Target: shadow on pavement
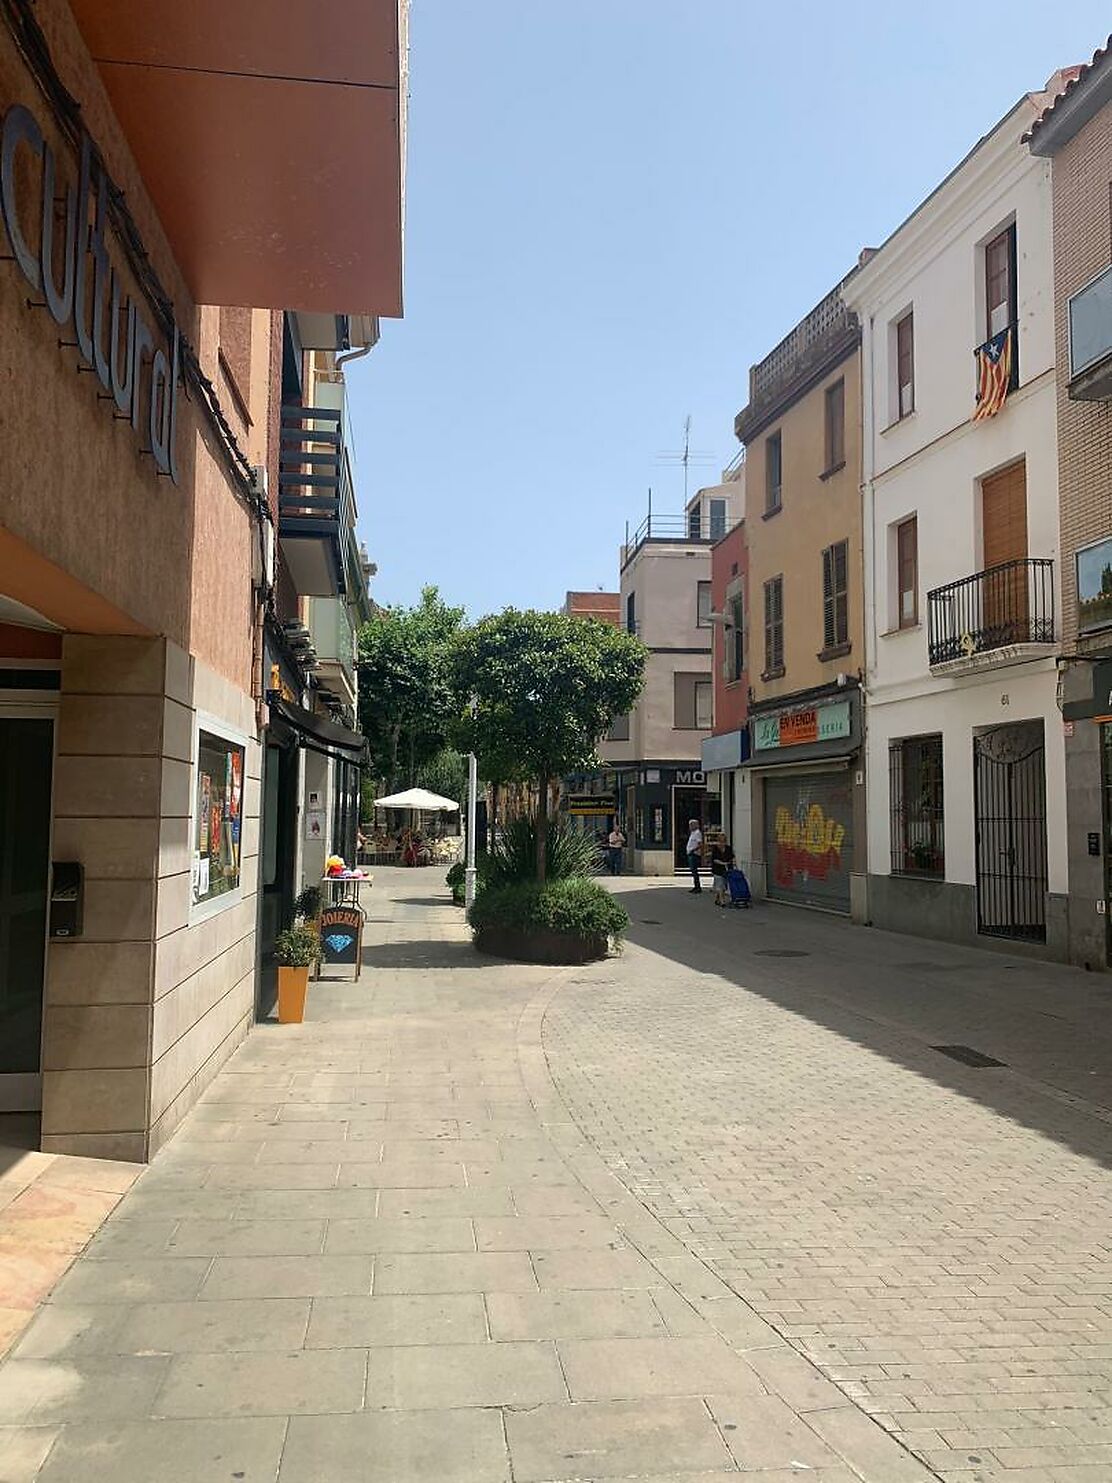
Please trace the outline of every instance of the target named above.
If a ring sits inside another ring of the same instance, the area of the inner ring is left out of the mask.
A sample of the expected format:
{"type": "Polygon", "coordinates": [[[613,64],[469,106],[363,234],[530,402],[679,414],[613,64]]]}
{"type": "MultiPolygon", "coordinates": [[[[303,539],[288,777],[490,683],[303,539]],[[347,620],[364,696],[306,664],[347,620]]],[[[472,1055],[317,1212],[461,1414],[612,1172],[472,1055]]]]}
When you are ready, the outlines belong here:
{"type": "Polygon", "coordinates": [[[401,942],[364,945],[362,960],[364,972],[369,969],[477,969],[484,967],[484,957],[476,952],[470,941],[425,940],[415,938],[401,942]]]}
{"type": "Polygon", "coordinates": [[[628,941],[694,970],[714,974],[1022,1124],[1108,1166],[1112,1166],[1112,977],[999,953],[855,926],[842,918],[761,901],[750,912],[715,909],[707,894],[695,899],[680,888],[614,882],[631,919],[628,941]],[[934,1048],[941,1045],[967,1047],[1003,1063],[1003,1067],[962,1065],[934,1048]]]}

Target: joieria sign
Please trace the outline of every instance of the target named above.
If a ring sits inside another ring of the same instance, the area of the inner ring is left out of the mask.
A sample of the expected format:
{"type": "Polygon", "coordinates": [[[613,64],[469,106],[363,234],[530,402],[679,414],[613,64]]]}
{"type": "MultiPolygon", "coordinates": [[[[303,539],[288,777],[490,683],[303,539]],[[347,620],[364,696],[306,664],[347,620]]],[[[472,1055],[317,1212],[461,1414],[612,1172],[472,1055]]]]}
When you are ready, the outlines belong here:
{"type": "Polygon", "coordinates": [[[152,331],[135,298],[129,295],[124,306],[121,275],[110,259],[106,235],[108,183],[88,135],[82,132],[78,181],[65,184],[64,238],[59,238],[59,218],[56,208],[57,160],[34,115],[24,105],[14,105],[5,113],[0,138],[0,210],[15,262],[33,291],[41,294],[48,312],[60,327],[73,326],[79,357],[94,371],[121,415],[128,417],[137,435],[146,432],[157,469],[178,482],[175,451],[177,395],[180,366],[180,336],[176,323],[164,349],[156,345],[152,331]],[[36,249],[28,242],[22,223],[30,218],[25,206],[21,218],[17,176],[20,149],[40,162],[39,242],[36,249]]]}

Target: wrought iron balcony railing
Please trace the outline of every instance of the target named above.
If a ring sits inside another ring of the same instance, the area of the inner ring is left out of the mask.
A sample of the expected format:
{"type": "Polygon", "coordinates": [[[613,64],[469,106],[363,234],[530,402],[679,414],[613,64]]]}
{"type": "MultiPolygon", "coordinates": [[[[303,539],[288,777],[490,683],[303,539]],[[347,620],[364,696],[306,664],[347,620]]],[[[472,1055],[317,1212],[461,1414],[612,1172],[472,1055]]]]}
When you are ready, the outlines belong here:
{"type": "Polygon", "coordinates": [[[281,409],[281,444],[279,464],[279,538],[299,594],[320,597],[347,595],[358,560],[355,539],[356,513],[342,397],[337,406],[314,406],[286,402],[281,409]]]}
{"type": "Polygon", "coordinates": [[[928,659],[931,667],[967,662],[972,668],[986,656],[1019,645],[1055,643],[1053,560],[1026,558],[995,566],[928,592],[928,659]]]}

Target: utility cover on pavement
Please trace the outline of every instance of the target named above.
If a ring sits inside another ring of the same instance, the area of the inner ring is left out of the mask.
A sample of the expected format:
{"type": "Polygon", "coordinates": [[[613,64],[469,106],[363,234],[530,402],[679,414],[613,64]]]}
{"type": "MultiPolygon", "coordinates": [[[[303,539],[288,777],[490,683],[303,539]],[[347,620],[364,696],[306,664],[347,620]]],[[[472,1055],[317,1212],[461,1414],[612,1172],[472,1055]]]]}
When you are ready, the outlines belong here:
{"type": "Polygon", "coordinates": [[[962,1045],[935,1045],[930,1048],[964,1064],[974,1067],[1004,1067],[1006,1063],[980,1052],[971,1047],[962,1045]]]}
{"type": "Polygon", "coordinates": [[[809,952],[801,950],[783,949],[767,949],[765,950],[757,950],[754,955],[781,958],[799,958],[812,955],[809,952]]]}

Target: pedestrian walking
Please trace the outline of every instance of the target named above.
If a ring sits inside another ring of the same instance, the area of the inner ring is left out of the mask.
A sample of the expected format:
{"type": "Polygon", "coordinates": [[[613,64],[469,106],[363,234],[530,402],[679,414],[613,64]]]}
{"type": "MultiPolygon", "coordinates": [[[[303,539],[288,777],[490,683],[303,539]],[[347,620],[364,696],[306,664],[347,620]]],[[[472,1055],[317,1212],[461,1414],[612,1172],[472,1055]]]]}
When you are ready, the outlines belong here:
{"type": "Polygon", "coordinates": [[[686,857],[693,879],[692,894],[701,893],[701,885],[699,872],[703,845],[703,838],[699,819],[689,819],[689,834],[686,847],[686,857]]]}
{"type": "Polygon", "coordinates": [[[622,858],[627,839],[616,820],[607,838],[607,850],[609,873],[613,876],[621,875],[622,858]]]}
{"type": "Polygon", "coordinates": [[[730,903],[728,876],[735,863],[735,854],[724,835],[718,834],[711,844],[710,859],[714,892],[714,902],[716,906],[727,907],[730,903]]]}

